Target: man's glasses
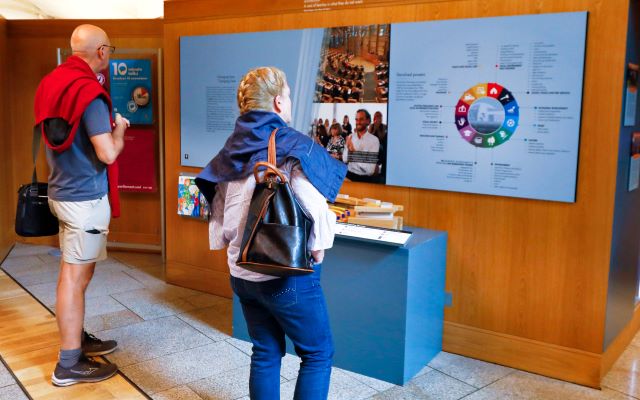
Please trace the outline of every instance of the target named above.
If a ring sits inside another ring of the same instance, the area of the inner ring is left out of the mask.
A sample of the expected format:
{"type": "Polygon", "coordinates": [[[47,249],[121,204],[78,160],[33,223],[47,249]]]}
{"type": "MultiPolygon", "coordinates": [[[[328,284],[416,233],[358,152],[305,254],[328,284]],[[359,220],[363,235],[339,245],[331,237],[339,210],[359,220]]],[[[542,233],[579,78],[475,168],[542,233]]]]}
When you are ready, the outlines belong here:
{"type": "Polygon", "coordinates": [[[114,46],[103,44],[96,50],[100,50],[105,47],[109,49],[109,53],[111,54],[115,53],[116,47],[114,46]]]}

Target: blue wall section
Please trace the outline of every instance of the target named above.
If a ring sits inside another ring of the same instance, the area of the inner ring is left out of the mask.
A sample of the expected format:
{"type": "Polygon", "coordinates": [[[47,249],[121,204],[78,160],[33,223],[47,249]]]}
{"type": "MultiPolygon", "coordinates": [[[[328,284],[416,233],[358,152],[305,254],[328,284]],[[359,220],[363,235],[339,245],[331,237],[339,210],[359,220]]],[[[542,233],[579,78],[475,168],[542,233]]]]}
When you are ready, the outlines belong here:
{"type": "MultiPolygon", "coordinates": [[[[605,331],[605,337],[603,350],[605,350],[631,320],[635,306],[635,298],[638,286],[638,267],[640,251],[640,188],[631,192],[627,191],[629,175],[631,140],[632,132],[640,130],[638,123],[639,115],[635,126],[629,127],[624,127],[624,96],[623,102],[619,140],[619,146],[617,179],[613,228],[611,262],[610,266],[605,331]]],[[[625,67],[630,62],[639,64],[640,26],[640,0],[631,0],[628,26],[627,53],[625,67]]],[[[626,94],[626,80],[624,84],[626,94]]]]}

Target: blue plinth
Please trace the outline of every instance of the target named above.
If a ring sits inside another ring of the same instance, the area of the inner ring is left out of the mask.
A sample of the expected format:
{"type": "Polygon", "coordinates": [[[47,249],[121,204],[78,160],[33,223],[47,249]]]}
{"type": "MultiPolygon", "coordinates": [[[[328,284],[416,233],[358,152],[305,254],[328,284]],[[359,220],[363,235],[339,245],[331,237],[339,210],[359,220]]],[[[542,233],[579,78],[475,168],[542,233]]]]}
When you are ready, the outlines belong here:
{"type": "MultiPolygon", "coordinates": [[[[336,238],[332,249],[327,251],[323,263],[321,280],[327,303],[335,346],[334,366],[396,384],[404,384],[418,372],[441,350],[445,299],[446,233],[416,228],[406,228],[413,233],[408,243],[402,247],[368,242],[350,238],[336,238]]],[[[250,341],[238,297],[233,298],[233,337],[250,341]]],[[[294,354],[292,346],[288,342],[288,351],[294,354]]]]}

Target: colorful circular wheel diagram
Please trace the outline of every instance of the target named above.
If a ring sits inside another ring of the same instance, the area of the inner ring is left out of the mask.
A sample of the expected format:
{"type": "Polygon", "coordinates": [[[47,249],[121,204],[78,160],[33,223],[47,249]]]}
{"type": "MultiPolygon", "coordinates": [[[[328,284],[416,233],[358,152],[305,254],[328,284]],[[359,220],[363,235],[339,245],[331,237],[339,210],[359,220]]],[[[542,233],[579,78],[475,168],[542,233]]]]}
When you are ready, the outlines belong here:
{"type": "Polygon", "coordinates": [[[455,114],[455,124],[463,139],[477,147],[486,148],[496,147],[505,142],[512,136],[518,126],[519,114],[519,107],[511,92],[497,83],[482,83],[472,87],[463,94],[456,105],[455,114]]]}

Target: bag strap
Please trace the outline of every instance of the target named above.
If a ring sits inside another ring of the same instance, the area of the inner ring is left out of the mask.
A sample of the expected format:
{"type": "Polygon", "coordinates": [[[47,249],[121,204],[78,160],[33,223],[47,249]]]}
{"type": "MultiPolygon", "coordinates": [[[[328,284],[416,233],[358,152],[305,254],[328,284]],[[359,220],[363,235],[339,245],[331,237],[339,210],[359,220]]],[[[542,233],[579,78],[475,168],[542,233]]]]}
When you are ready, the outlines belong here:
{"type": "Polygon", "coordinates": [[[272,132],[269,139],[268,150],[268,157],[267,162],[257,162],[254,166],[253,172],[257,184],[261,182],[259,176],[260,168],[266,168],[263,175],[263,179],[270,177],[276,177],[283,183],[287,182],[287,179],[277,167],[276,160],[276,145],[275,140],[278,129],[279,128],[275,128],[272,132]]]}
{"type": "Polygon", "coordinates": [[[283,183],[287,182],[287,179],[277,167],[273,164],[266,162],[257,162],[254,166],[254,171],[253,169],[254,177],[257,183],[261,182],[259,174],[261,166],[266,168],[263,175],[263,178],[267,178],[270,176],[275,176],[283,183]]]}
{"type": "Polygon", "coordinates": [[[268,163],[272,164],[273,166],[277,166],[276,151],[276,134],[279,128],[275,128],[272,132],[269,139],[268,150],[268,163]]]}
{"type": "Polygon", "coordinates": [[[32,184],[35,185],[37,184],[36,161],[38,152],[40,147],[41,131],[41,125],[43,122],[40,123],[33,128],[32,156],[33,166],[32,180],[32,184]]]}

